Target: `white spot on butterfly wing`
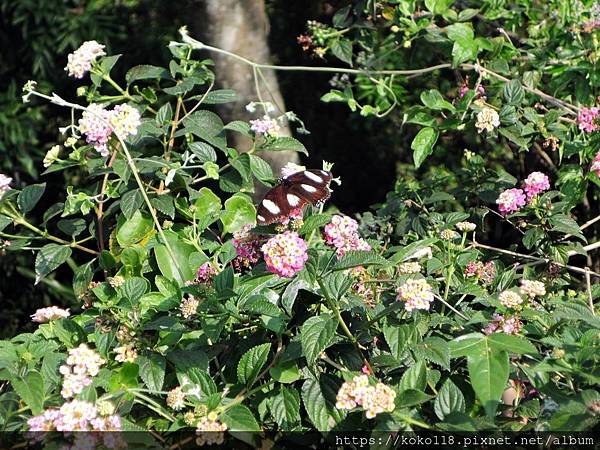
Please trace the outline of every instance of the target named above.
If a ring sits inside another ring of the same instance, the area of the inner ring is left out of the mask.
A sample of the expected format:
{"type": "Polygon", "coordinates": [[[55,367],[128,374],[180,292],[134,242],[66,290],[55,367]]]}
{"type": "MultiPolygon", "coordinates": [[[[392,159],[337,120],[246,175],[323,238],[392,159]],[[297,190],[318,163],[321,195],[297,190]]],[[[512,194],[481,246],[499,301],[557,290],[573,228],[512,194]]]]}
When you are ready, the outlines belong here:
{"type": "Polygon", "coordinates": [[[306,184],[301,184],[302,189],[310,193],[312,193],[316,192],[317,189],[314,187],[310,185],[306,184]]]}
{"type": "Polygon", "coordinates": [[[323,183],[323,179],[317,175],[313,173],[308,171],[304,171],[304,176],[317,183],[323,183]]]}
{"type": "Polygon", "coordinates": [[[293,194],[287,194],[287,200],[289,204],[293,207],[297,206],[299,204],[300,200],[301,199],[297,196],[293,194]]]}
{"type": "Polygon", "coordinates": [[[262,205],[272,214],[278,214],[280,211],[280,209],[273,201],[266,199],[262,201],[262,205]]]}
{"type": "Polygon", "coordinates": [[[257,215],[257,218],[259,222],[265,222],[265,218],[263,216],[259,215],[257,215]]]}
{"type": "Polygon", "coordinates": [[[326,177],[330,176],[329,175],[329,173],[323,170],[320,170],[321,173],[326,177]]]}

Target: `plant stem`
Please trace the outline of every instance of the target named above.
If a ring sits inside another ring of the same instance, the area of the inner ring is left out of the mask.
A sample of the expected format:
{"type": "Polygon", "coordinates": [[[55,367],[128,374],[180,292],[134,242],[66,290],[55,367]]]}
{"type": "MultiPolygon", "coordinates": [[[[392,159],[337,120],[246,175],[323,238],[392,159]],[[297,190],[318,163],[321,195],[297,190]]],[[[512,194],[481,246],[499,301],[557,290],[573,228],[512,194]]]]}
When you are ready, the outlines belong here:
{"type": "Polygon", "coordinates": [[[374,374],[374,371],[368,360],[363,355],[360,344],[350,330],[343,318],[335,300],[331,298],[320,277],[317,281],[322,293],[326,300],[328,305],[333,311],[336,316],[338,323],[341,327],[344,333],[349,339],[355,348],[361,358],[369,370],[371,374],[374,374]]]}

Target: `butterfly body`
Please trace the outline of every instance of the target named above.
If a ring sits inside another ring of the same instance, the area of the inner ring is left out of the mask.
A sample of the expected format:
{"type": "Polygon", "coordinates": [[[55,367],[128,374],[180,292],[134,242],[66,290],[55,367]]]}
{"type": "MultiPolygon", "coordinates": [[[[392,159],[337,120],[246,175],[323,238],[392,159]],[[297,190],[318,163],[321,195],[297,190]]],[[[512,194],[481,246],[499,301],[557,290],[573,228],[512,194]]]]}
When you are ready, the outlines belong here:
{"type": "Polygon", "coordinates": [[[317,204],[326,200],[330,197],[331,193],[329,186],[332,179],[331,173],[323,170],[305,170],[293,174],[282,179],[279,184],[269,190],[259,205],[257,213],[257,223],[260,225],[268,225],[285,219],[295,210],[301,209],[308,204],[317,204]]]}

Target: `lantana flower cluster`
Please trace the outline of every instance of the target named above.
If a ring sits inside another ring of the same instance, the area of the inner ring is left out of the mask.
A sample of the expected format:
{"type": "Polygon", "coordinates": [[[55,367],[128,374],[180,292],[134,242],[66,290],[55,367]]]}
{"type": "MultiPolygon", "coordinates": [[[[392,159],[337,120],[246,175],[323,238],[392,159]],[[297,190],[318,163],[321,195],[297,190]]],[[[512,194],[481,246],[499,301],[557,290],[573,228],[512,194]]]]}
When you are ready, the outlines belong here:
{"type": "Polygon", "coordinates": [[[185,406],[185,394],[180,386],[178,386],[168,392],[167,396],[166,401],[167,406],[176,411],[182,410],[185,406]]]}
{"type": "Polygon", "coordinates": [[[421,264],[418,262],[403,262],[405,263],[401,263],[398,267],[398,273],[403,274],[412,274],[419,273],[422,269],[421,264]]]}
{"type": "Polygon", "coordinates": [[[500,118],[498,113],[493,109],[488,107],[484,107],[477,115],[476,123],[475,125],[478,130],[478,133],[485,131],[489,133],[493,131],[496,128],[500,126],[500,118]]]}
{"type": "Polygon", "coordinates": [[[198,269],[196,276],[196,280],[201,283],[210,283],[217,274],[217,270],[212,266],[210,262],[203,263],[198,269]]]}
{"type": "Polygon", "coordinates": [[[181,301],[180,307],[180,311],[183,317],[183,318],[187,319],[195,315],[200,302],[194,295],[189,295],[181,301]]]}
{"type": "Polygon", "coordinates": [[[244,268],[251,268],[260,258],[260,249],[261,245],[259,239],[254,234],[250,232],[251,226],[247,225],[240,230],[234,233],[233,236],[232,243],[236,251],[237,256],[232,262],[236,271],[240,272],[244,268]]]}
{"type": "Polygon", "coordinates": [[[397,300],[404,302],[406,311],[411,312],[416,309],[429,310],[431,304],[434,300],[434,295],[432,287],[426,280],[421,278],[422,279],[409,279],[397,289],[397,300]]]}
{"type": "Polygon", "coordinates": [[[579,129],[587,133],[592,133],[598,129],[597,119],[600,114],[600,109],[594,106],[589,108],[585,107],[581,108],[577,118],[577,122],[579,129]]]}
{"type": "Polygon", "coordinates": [[[500,332],[511,335],[515,335],[519,333],[522,329],[523,325],[518,316],[514,316],[506,317],[497,313],[493,313],[492,320],[483,331],[484,333],[488,335],[496,332],[500,332]]]}
{"type": "Polygon", "coordinates": [[[336,396],[336,408],[350,411],[358,406],[362,407],[368,419],[372,419],[378,414],[386,412],[392,412],[395,407],[394,401],[396,396],[396,392],[388,386],[383,383],[379,382],[374,386],[370,386],[368,375],[357,375],[349,382],[344,382],[340,388],[336,396]]]}
{"type": "Polygon", "coordinates": [[[137,350],[134,344],[128,343],[115,348],[114,350],[116,354],[115,359],[118,362],[124,362],[133,363],[137,360],[138,354],[137,350]]]}
{"type": "Polygon", "coordinates": [[[81,431],[117,431],[121,430],[121,418],[118,414],[101,415],[99,409],[92,403],[85,401],[74,400],[64,403],[59,409],[47,409],[40,415],[31,417],[28,421],[29,431],[58,431],[62,432],[81,431]]]}
{"type": "Polygon", "coordinates": [[[93,64],[97,58],[106,55],[104,51],[105,46],[100,44],[97,41],[93,40],[84,42],[79,48],[72,53],[68,55],[68,63],[65,69],[68,73],[69,76],[81,79],[85,74],[91,70],[93,64]]]}
{"type": "Polygon", "coordinates": [[[10,190],[10,184],[13,180],[9,177],[3,174],[0,174],[0,200],[4,194],[10,190]]]}
{"type": "Polygon", "coordinates": [[[541,172],[533,172],[523,181],[523,189],[517,188],[508,189],[502,192],[496,201],[500,212],[505,215],[519,211],[524,206],[529,202],[530,203],[536,196],[550,188],[550,183],[548,177],[541,172]]]}
{"type": "Polygon", "coordinates": [[[533,298],[537,296],[544,296],[546,293],[546,289],[544,283],[539,281],[522,279],[520,283],[520,290],[521,294],[528,296],[529,298],[533,298]]]}
{"type": "Polygon", "coordinates": [[[66,318],[70,316],[69,309],[64,309],[54,306],[43,308],[37,310],[34,314],[30,316],[33,322],[42,323],[46,323],[50,321],[62,318],[66,318]]]}
{"type": "Polygon", "coordinates": [[[68,399],[82,392],[84,388],[92,383],[92,378],[98,374],[101,366],[106,362],[101,356],[85,344],[80,344],[79,347],[70,350],[65,364],[59,367],[60,373],[64,376],[61,394],[64,398],[68,399]]]}
{"type": "Polygon", "coordinates": [[[524,300],[519,294],[515,292],[510,290],[506,290],[499,294],[499,300],[501,304],[507,308],[513,308],[513,309],[518,307],[522,304],[524,300]]]}
{"type": "Polygon", "coordinates": [[[464,271],[464,276],[468,278],[475,277],[485,284],[491,284],[496,276],[496,267],[492,261],[483,262],[479,261],[472,261],[467,264],[464,271]]]}
{"type": "Polygon", "coordinates": [[[257,135],[276,137],[280,129],[280,127],[276,119],[274,119],[267,115],[265,115],[262,119],[258,119],[250,120],[250,130],[254,132],[256,136],[257,135]]]}
{"type": "Polygon", "coordinates": [[[217,420],[215,413],[211,413],[207,416],[200,417],[196,427],[196,443],[198,446],[211,445],[221,445],[224,441],[224,433],[227,429],[227,425],[217,420]]]}
{"type": "Polygon", "coordinates": [[[358,233],[358,223],[353,219],[349,217],[340,215],[334,215],[331,220],[324,228],[324,235],[326,243],[336,248],[336,252],[339,258],[349,251],[370,251],[371,247],[358,233]]]}
{"type": "Polygon", "coordinates": [[[283,277],[289,278],[294,276],[297,272],[303,269],[304,265],[308,258],[306,242],[295,231],[285,231],[284,233],[276,235],[270,239],[261,247],[267,268],[271,272],[283,277]]]}
{"type": "Polygon", "coordinates": [[[115,106],[113,110],[106,110],[103,105],[93,103],[88,106],[87,110],[83,112],[82,117],[79,121],[79,129],[86,137],[87,143],[93,144],[95,149],[104,157],[109,156],[108,146],[108,142],[113,131],[116,135],[122,139],[126,138],[130,135],[135,135],[141,123],[141,117],[139,111],[130,105],[122,104],[115,106]]]}
{"type": "Polygon", "coordinates": [[[596,155],[592,163],[590,170],[593,172],[595,172],[598,177],[600,177],[600,150],[596,155]]]}

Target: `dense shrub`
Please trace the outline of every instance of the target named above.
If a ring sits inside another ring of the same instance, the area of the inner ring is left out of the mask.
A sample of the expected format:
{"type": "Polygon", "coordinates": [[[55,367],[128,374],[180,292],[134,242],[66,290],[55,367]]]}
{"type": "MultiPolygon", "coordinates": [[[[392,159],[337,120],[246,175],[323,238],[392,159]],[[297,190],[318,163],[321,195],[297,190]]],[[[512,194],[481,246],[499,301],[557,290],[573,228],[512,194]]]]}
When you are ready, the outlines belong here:
{"type": "MultiPolygon", "coordinates": [[[[0,343],[0,376],[9,382],[0,396],[4,430],[160,430],[171,444],[180,429],[195,428],[199,445],[236,438],[257,446],[265,431],[396,430],[587,430],[597,424],[600,407],[598,354],[600,321],[594,304],[600,293],[590,253],[597,249],[598,152],[596,147],[599,110],[594,105],[595,9],[568,9],[569,2],[551,2],[551,8],[522,0],[515,9],[484,1],[477,10],[445,0],[374,2],[338,11],[331,26],[311,22],[300,43],[319,56],[333,55],[354,68],[329,70],[347,74],[323,100],[344,102],[364,116],[400,115],[403,140],[409,136],[413,164],[382,203],[354,220],[326,203],[295,210],[270,226],[256,226],[257,211],[250,197],[256,182],[272,187],[281,174],[287,193],[321,190],[336,164],[313,168],[303,184],[289,185],[306,169],[295,165],[276,175],[259,155],[269,151],[307,151],[301,141],[276,134],[281,121],[298,121],[294,113],[272,118],[269,103],[261,100],[247,106],[258,115],[254,121],[225,123],[208,107],[232,100],[235,92],[215,89],[210,60],[196,60],[194,50],[207,48],[183,32],[182,42],[169,45],[173,58],[168,67],[145,65],[131,68],[121,83],[110,76],[120,57],[107,55],[99,42],[87,42],[69,58],[68,75],[84,79],[78,92],[88,105],[79,105],[26,83],[24,101],[44,100],[72,110],[72,122],[63,124],[64,143],[50,149],[44,161],[48,173],[76,168],[86,175],[65,188],[64,200],[45,209],[42,223],[30,220],[30,211],[43,206],[44,183],[11,190],[11,177],[0,176],[0,234],[3,251],[36,250],[35,272],[39,281],[67,262],[74,272],[73,289],[80,301],[81,312],[55,307],[34,312],[37,330],[0,343]],[[255,142],[250,151],[242,154],[227,144],[230,133],[242,133],[255,142]],[[463,73],[463,82],[450,85],[447,73],[463,73]]],[[[332,179],[333,204],[337,185],[353,181],[332,179]]],[[[297,202],[283,194],[276,202],[297,202]]],[[[266,206],[275,215],[277,203],[266,206]]]]}

